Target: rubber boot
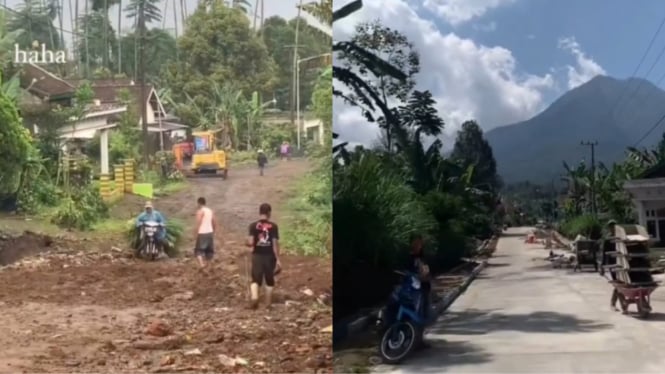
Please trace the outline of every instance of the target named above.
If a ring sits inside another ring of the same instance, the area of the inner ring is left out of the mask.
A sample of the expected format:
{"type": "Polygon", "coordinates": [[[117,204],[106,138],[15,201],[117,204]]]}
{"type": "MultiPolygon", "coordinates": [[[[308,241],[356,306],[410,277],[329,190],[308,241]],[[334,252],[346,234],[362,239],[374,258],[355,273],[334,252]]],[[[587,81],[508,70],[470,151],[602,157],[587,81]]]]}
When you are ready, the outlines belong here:
{"type": "Polygon", "coordinates": [[[271,308],[272,304],[272,299],[273,287],[266,286],[265,289],[266,308],[271,308]]]}
{"type": "Polygon", "coordinates": [[[250,304],[250,308],[255,310],[258,306],[259,300],[259,285],[256,283],[251,283],[250,288],[250,299],[251,297],[250,304]]]}

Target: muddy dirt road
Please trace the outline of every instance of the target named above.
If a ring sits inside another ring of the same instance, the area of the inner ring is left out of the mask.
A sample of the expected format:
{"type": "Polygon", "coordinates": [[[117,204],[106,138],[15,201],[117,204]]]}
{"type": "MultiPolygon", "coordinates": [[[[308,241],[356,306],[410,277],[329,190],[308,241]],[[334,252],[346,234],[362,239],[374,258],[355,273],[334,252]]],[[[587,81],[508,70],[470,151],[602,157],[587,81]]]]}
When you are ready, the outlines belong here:
{"type": "MultiPolygon", "coordinates": [[[[278,224],[280,215],[278,208],[294,179],[307,172],[309,167],[304,160],[276,164],[260,180],[255,169],[232,170],[227,181],[209,178],[193,180],[189,189],[169,197],[154,200],[155,207],[167,216],[193,220],[197,197],[204,196],[216,212],[223,227],[214,269],[209,275],[198,272],[191,254],[191,238],[182,248],[188,256],[151,263],[129,259],[125,253],[111,248],[126,246],[120,240],[103,242],[48,238],[30,234],[18,238],[0,237],[0,257],[9,247],[14,254],[27,250],[32,255],[0,270],[0,372],[85,372],[106,373],[129,372],[332,372],[331,334],[324,329],[332,323],[331,308],[321,301],[320,295],[330,292],[332,281],[330,260],[283,255],[284,272],[279,276],[275,294],[276,304],[270,313],[262,308],[256,311],[247,311],[247,285],[243,253],[247,251],[242,245],[249,222],[256,219],[258,206],[262,202],[272,203],[278,224]]],[[[141,199],[126,199],[122,208],[126,212],[141,210],[141,199]]]]}

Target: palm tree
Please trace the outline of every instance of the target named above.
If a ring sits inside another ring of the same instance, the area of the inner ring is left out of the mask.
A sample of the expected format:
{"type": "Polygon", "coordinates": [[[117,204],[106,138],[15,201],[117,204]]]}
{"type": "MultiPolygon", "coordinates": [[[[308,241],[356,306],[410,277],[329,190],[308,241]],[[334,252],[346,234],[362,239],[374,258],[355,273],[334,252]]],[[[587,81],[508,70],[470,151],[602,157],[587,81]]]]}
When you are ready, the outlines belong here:
{"type": "Polygon", "coordinates": [[[108,12],[111,7],[120,3],[120,0],[91,0],[90,8],[93,13],[93,17],[96,14],[101,17],[102,23],[101,28],[103,31],[102,39],[104,47],[102,55],[102,65],[104,68],[111,69],[110,58],[109,54],[116,44],[112,37],[116,33],[110,25],[108,12]]]}
{"type": "Polygon", "coordinates": [[[107,16],[101,11],[95,11],[81,18],[80,22],[84,30],[87,30],[84,39],[80,40],[77,46],[81,62],[86,63],[91,71],[101,68],[112,70],[114,67],[114,59],[109,54],[114,54],[117,50],[117,42],[115,38],[115,32],[109,22],[107,16]]]}
{"type": "Polygon", "coordinates": [[[57,15],[57,9],[52,3],[44,4],[37,3],[32,0],[25,0],[23,4],[19,6],[18,10],[10,16],[7,28],[10,31],[25,30],[21,35],[17,36],[16,41],[22,48],[30,48],[35,40],[46,45],[47,49],[57,50],[62,48],[61,39],[58,31],[52,23],[57,15]]]}
{"type": "Polygon", "coordinates": [[[137,18],[141,9],[145,10],[144,11],[145,17],[145,24],[153,22],[157,22],[161,21],[162,17],[161,11],[157,5],[159,2],[159,0],[130,0],[128,5],[123,9],[127,12],[126,17],[132,19],[137,18]]]}
{"type": "MultiPolygon", "coordinates": [[[[368,121],[374,122],[379,119],[375,117],[374,110],[379,109],[386,127],[399,127],[399,118],[388,106],[375,89],[348,67],[333,66],[333,78],[354,92],[357,99],[353,99],[339,90],[334,91],[335,96],[340,97],[349,104],[359,107],[368,121]]],[[[353,55],[356,61],[360,62],[360,69],[364,69],[375,74],[376,76],[387,75],[398,80],[405,80],[408,76],[381,58],[349,41],[333,42],[332,53],[340,52],[346,55],[353,55]]],[[[362,0],[355,0],[336,11],[332,12],[331,24],[350,15],[362,7],[362,0]]],[[[320,19],[326,20],[328,10],[323,6],[332,6],[331,2],[326,0],[316,5],[309,4],[309,11],[319,15],[320,19]]],[[[336,146],[334,150],[340,147],[336,146]]]]}
{"type": "MultiPolygon", "coordinates": [[[[325,25],[332,26],[333,21],[332,0],[321,0],[308,3],[303,5],[301,9],[312,16],[325,25]]],[[[362,6],[362,1],[356,1],[361,4],[350,7],[354,11],[358,9],[362,6]]],[[[340,18],[346,17],[347,16],[340,13],[338,13],[340,18]]],[[[353,3],[348,5],[354,5],[353,3]]]]}
{"type": "Polygon", "coordinates": [[[240,10],[241,11],[246,14],[249,14],[249,10],[252,8],[251,4],[249,0],[230,0],[226,1],[226,3],[229,7],[240,10]]]}

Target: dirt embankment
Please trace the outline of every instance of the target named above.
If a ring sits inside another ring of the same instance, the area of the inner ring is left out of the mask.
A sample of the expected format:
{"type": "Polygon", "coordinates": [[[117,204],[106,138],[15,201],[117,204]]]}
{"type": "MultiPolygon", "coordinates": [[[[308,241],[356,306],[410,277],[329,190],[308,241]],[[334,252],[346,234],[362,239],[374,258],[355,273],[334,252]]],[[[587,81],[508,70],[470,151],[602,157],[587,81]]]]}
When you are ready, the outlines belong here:
{"type": "MultiPolygon", "coordinates": [[[[98,373],[139,372],[332,372],[331,334],[325,330],[332,322],[331,307],[327,305],[332,282],[330,260],[296,256],[283,256],[283,273],[279,276],[274,310],[247,311],[246,249],[241,245],[249,222],[256,219],[258,204],[269,201],[275,208],[275,219],[279,222],[279,204],[286,196],[288,185],[309,169],[304,161],[278,163],[261,179],[253,169],[232,170],[228,180],[208,179],[193,180],[189,189],[173,196],[154,200],[154,205],[168,217],[176,217],[191,221],[196,208],[196,197],[205,196],[219,218],[223,228],[213,271],[208,274],[198,273],[193,258],[186,257],[152,263],[135,260],[113,247],[123,247],[122,243],[107,241],[80,241],[28,233],[18,237],[0,234],[0,265],[14,264],[0,268],[0,353],[0,372],[94,372],[98,373]]],[[[128,199],[120,212],[140,211],[142,199],[128,199]]],[[[187,238],[184,250],[190,251],[193,238],[187,238]]]]}

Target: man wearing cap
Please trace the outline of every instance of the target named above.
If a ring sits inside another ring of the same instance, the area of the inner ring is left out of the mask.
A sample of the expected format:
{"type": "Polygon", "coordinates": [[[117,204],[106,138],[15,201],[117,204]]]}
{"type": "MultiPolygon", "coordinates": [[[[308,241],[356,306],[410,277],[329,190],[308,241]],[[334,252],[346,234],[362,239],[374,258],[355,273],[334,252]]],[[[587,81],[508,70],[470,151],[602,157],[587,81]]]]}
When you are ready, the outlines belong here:
{"type": "Polygon", "coordinates": [[[159,244],[163,250],[166,249],[167,242],[166,241],[166,233],[165,226],[166,222],[162,214],[155,209],[150,201],[147,201],[144,207],[144,211],[137,217],[136,222],[136,226],[139,231],[144,222],[152,221],[163,224],[162,225],[157,232],[156,238],[159,244]]]}

